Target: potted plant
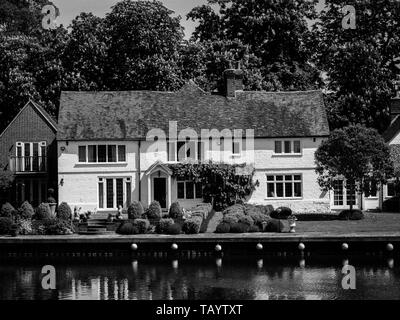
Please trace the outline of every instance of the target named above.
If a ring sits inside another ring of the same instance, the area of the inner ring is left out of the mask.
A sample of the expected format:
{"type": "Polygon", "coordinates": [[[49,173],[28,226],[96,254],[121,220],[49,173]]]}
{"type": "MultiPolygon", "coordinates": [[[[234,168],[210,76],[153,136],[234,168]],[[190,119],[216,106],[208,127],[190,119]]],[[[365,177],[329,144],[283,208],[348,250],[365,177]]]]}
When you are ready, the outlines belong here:
{"type": "Polygon", "coordinates": [[[51,214],[54,218],[56,215],[56,208],[57,204],[55,199],[54,196],[54,189],[50,188],[49,190],[48,188],[48,197],[47,202],[49,205],[51,214]]]}

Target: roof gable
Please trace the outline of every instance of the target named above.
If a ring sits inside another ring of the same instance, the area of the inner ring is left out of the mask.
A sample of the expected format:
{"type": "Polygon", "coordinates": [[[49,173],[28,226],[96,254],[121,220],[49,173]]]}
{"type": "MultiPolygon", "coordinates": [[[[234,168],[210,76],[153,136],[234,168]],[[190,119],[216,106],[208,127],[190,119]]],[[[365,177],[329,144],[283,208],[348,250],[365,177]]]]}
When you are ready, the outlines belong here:
{"type": "Polygon", "coordinates": [[[255,137],[290,137],[325,136],[329,134],[329,130],[327,118],[321,91],[281,92],[250,92],[242,91],[237,92],[236,98],[226,98],[225,96],[209,94],[197,87],[193,82],[189,82],[178,91],[174,92],[144,91],[96,92],[62,92],[60,104],[58,140],[118,140],[145,139],[147,132],[152,129],[160,128],[168,135],[168,126],[170,121],[177,121],[179,131],[190,127],[200,134],[201,129],[254,129],[255,137]]]}

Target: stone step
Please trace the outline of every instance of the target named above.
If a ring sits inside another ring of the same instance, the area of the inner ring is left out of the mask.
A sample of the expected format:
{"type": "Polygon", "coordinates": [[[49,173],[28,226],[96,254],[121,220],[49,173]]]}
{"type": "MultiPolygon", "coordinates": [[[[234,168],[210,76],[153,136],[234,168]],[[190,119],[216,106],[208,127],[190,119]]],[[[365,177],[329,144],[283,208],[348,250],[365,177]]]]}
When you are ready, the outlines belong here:
{"type": "Polygon", "coordinates": [[[77,234],[86,235],[99,235],[113,233],[109,231],[102,231],[92,230],[88,230],[86,231],[81,231],[77,234]]]}

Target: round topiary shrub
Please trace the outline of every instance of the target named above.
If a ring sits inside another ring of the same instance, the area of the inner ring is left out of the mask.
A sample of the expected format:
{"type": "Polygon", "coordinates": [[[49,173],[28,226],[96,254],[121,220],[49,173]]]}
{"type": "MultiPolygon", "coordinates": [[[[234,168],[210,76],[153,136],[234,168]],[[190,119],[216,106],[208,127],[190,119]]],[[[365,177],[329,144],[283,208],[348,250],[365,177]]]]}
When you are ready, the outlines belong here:
{"type": "Polygon", "coordinates": [[[14,212],[15,212],[15,208],[9,203],[8,202],[4,204],[3,204],[0,211],[0,217],[7,217],[11,218],[12,217],[14,212]]]}
{"type": "Polygon", "coordinates": [[[249,225],[242,223],[235,223],[230,226],[230,233],[247,233],[249,231],[250,227],[249,225]]]}
{"type": "Polygon", "coordinates": [[[241,223],[248,225],[249,227],[253,225],[254,225],[254,220],[249,216],[244,216],[240,218],[238,222],[241,223]]]}
{"type": "Polygon", "coordinates": [[[72,219],[72,211],[70,207],[66,202],[62,202],[59,206],[57,212],[57,218],[63,220],[67,220],[67,221],[72,219]]]}
{"type": "Polygon", "coordinates": [[[154,220],[161,219],[162,213],[162,209],[159,202],[157,201],[153,201],[150,205],[146,212],[146,215],[148,219],[154,220]]]}
{"type": "Polygon", "coordinates": [[[243,217],[244,217],[244,215],[230,214],[226,214],[223,218],[223,222],[227,222],[225,223],[231,224],[238,223],[240,218],[243,217]]]}
{"type": "Polygon", "coordinates": [[[134,226],[137,227],[138,230],[140,234],[146,234],[150,227],[150,222],[146,219],[135,219],[133,223],[134,226]]]}
{"type": "Polygon", "coordinates": [[[174,224],[174,220],[171,218],[162,218],[164,219],[160,219],[156,226],[155,230],[157,234],[164,234],[167,232],[167,228],[171,225],[174,224]]]}
{"type": "Polygon", "coordinates": [[[171,204],[169,211],[169,217],[173,219],[182,219],[183,217],[183,210],[180,205],[179,202],[175,202],[171,204]]]}
{"type": "Polygon", "coordinates": [[[34,217],[35,219],[40,220],[52,219],[51,211],[49,205],[45,203],[41,203],[36,209],[34,217]]]}
{"type": "Polygon", "coordinates": [[[349,210],[344,210],[340,212],[339,217],[340,220],[360,220],[364,219],[364,215],[361,210],[355,209],[351,211],[349,210]]]}
{"type": "Polygon", "coordinates": [[[166,234],[171,235],[178,235],[182,233],[182,228],[180,224],[175,223],[171,225],[169,225],[166,229],[166,234]]]}
{"type": "Polygon", "coordinates": [[[264,214],[260,212],[252,212],[247,215],[252,218],[254,222],[254,226],[255,225],[262,229],[271,219],[270,216],[264,214]]]}
{"type": "Polygon", "coordinates": [[[280,207],[273,211],[271,212],[270,217],[274,219],[286,219],[293,214],[291,209],[286,207],[280,207]]]}
{"type": "Polygon", "coordinates": [[[139,229],[130,222],[124,222],[117,228],[116,233],[123,235],[132,235],[139,234],[139,229]]]}
{"type": "Polygon", "coordinates": [[[32,218],[34,214],[34,210],[31,204],[27,201],[25,201],[18,210],[18,215],[20,219],[30,219],[32,218]]]}
{"type": "Polygon", "coordinates": [[[195,216],[188,219],[183,223],[182,230],[185,234],[198,234],[200,231],[203,220],[200,216],[195,216]]]}
{"type": "Polygon", "coordinates": [[[14,225],[13,220],[9,217],[0,217],[0,235],[8,235],[10,234],[12,229],[14,225]]]}
{"type": "Polygon", "coordinates": [[[261,232],[261,228],[260,227],[256,225],[253,225],[249,228],[248,232],[251,233],[261,232]]]}
{"type": "Polygon", "coordinates": [[[230,231],[230,224],[225,222],[223,222],[217,225],[215,233],[229,233],[230,231]]]}
{"type": "Polygon", "coordinates": [[[271,219],[266,226],[264,232],[273,232],[278,233],[282,232],[284,228],[284,224],[280,220],[276,219],[271,219]]]}
{"type": "Polygon", "coordinates": [[[245,215],[245,206],[241,204],[236,204],[227,208],[223,211],[223,215],[232,214],[239,215],[237,216],[245,215]]]}
{"type": "Polygon", "coordinates": [[[140,201],[133,201],[128,207],[128,218],[131,219],[140,219],[143,217],[144,209],[140,201]]]}

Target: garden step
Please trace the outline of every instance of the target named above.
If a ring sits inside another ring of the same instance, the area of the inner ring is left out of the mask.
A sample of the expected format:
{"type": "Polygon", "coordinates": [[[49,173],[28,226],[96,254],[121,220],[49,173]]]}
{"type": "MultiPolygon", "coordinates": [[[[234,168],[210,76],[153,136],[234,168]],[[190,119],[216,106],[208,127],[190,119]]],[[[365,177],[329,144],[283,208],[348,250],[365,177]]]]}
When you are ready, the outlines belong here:
{"type": "Polygon", "coordinates": [[[105,231],[89,230],[85,231],[80,231],[79,234],[84,235],[95,235],[100,234],[98,235],[111,233],[113,232],[105,231]]]}

